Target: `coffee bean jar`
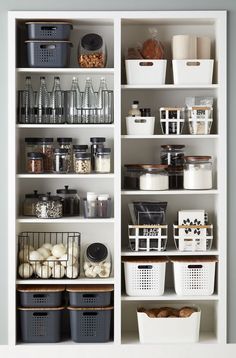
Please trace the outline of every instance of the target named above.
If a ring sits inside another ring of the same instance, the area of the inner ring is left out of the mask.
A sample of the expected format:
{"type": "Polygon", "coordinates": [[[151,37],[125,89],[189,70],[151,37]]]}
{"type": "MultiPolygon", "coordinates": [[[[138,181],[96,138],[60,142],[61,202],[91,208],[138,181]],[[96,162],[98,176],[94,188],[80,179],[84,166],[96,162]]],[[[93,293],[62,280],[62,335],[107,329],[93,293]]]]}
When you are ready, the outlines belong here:
{"type": "Polygon", "coordinates": [[[69,189],[69,186],[65,186],[64,189],[59,189],[58,188],[57,193],[62,199],[63,212],[63,216],[79,216],[80,214],[80,198],[76,189],[69,189]]]}
{"type": "Polygon", "coordinates": [[[142,170],[142,166],[138,164],[128,164],[123,167],[125,167],[124,182],[124,189],[131,190],[139,190],[139,180],[142,170]]]}

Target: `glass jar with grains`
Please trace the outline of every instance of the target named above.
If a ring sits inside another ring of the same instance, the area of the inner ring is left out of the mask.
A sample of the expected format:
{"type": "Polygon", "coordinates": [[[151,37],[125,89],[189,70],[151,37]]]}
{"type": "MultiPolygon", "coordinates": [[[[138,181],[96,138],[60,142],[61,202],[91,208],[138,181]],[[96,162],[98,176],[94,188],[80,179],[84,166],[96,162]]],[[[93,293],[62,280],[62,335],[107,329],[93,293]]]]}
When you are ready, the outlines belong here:
{"type": "Polygon", "coordinates": [[[36,216],[39,218],[47,219],[48,218],[53,218],[53,219],[57,218],[61,218],[63,214],[62,199],[61,197],[57,196],[51,196],[50,192],[45,195],[39,198],[36,204],[35,209],[36,216]]]}
{"type": "Polygon", "coordinates": [[[99,34],[93,33],[89,33],[82,37],[78,48],[78,62],[80,67],[89,68],[102,68],[106,66],[106,57],[107,59],[106,47],[105,43],[103,39],[99,34]]]}

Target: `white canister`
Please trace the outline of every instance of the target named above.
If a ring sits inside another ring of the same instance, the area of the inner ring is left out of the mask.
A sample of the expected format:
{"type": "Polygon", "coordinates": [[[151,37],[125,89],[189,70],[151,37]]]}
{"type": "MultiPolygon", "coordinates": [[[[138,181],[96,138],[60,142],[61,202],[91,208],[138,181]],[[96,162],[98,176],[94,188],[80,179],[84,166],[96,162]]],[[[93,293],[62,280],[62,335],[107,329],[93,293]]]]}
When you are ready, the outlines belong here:
{"type": "Polygon", "coordinates": [[[151,191],[151,190],[156,191],[168,190],[169,188],[168,172],[167,171],[168,165],[164,165],[156,164],[154,165],[143,165],[143,171],[141,175],[139,180],[140,182],[140,190],[144,190],[151,191]]]}
{"type": "Polygon", "coordinates": [[[195,190],[199,190],[212,189],[212,169],[211,156],[187,156],[189,157],[185,157],[184,174],[184,189],[195,190]]]}
{"type": "Polygon", "coordinates": [[[205,37],[198,37],[197,40],[197,59],[210,59],[211,57],[211,40],[209,37],[203,36],[205,37]]]}
{"type": "Polygon", "coordinates": [[[197,59],[197,38],[196,36],[186,35],[176,35],[172,37],[172,55],[174,60],[197,59]]]}

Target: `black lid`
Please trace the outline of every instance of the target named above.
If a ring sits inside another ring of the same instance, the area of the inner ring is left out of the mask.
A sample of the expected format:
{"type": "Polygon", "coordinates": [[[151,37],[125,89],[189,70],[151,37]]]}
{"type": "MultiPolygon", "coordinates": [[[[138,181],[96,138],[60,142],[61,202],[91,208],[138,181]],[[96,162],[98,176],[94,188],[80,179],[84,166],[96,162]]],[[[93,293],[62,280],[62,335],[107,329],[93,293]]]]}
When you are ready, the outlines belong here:
{"type": "Polygon", "coordinates": [[[43,158],[43,154],[39,152],[28,152],[27,155],[28,159],[29,158],[35,159],[33,158],[38,159],[42,159],[43,158]]]}
{"type": "Polygon", "coordinates": [[[106,141],[106,138],[104,137],[91,137],[90,140],[90,142],[95,143],[100,143],[98,142],[102,143],[106,141]]]}
{"type": "Polygon", "coordinates": [[[79,151],[83,151],[88,149],[88,145],[73,145],[73,149],[79,151]]]}
{"type": "Polygon", "coordinates": [[[108,255],[108,250],[106,246],[104,244],[100,243],[94,243],[90,245],[89,245],[86,251],[86,256],[87,254],[88,259],[94,262],[98,262],[102,261],[106,259],[108,255]]]}
{"type": "Polygon", "coordinates": [[[40,138],[32,137],[34,138],[30,137],[32,138],[25,138],[25,142],[28,143],[37,143],[41,142],[45,143],[49,143],[53,142],[53,138],[40,138]]]}
{"type": "Polygon", "coordinates": [[[93,33],[91,33],[82,37],[81,42],[82,47],[87,50],[92,51],[100,50],[103,45],[103,40],[101,36],[97,34],[93,33]]]}
{"type": "Polygon", "coordinates": [[[134,104],[139,104],[139,101],[138,100],[134,100],[133,103],[134,104]]]}
{"type": "Polygon", "coordinates": [[[111,148],[103,148],[99,147],[97,150],[97,153],[111,153],[111,148]]]}
{"type": "Polygon", "coordinates": [[[58,138],[57,137],[57,142],[62,143],[71,143],[72,142],[72,138],[67,138],[69,137],[65,138],[60,138],[62,137],[58,138]]]}
{"type": "Polygon", "coordinates": [[[68,149],[64,148],[56,148],[55,150],[54,148],[54,153],[64,154],[68,154],[68,149]]]}
{"type": "Polygon", "coordinates": [[[75,189],[67,189],[70,187],[67,185],[63,188],[65,189],[57,189],[57,194],[76,194],[77,192],[77,190],[75,189]]]}
{"type": "Polygon", "coordinates": [[[175,145],[177,144],[171,145],[173,144],[169,145],[170,144],[166,145],[161,145],[161,148],[169,150],[177,149],[176,150],[180,149],[184,149],[185,147],[185,145],[175,145]]]}
{"type": "Polygon", "coordinates": [[[38,198],[44,194],[38,194],[38,191],[36,190],[34,190],[34,193],[26,194],[25,193],[25,198],[38,198]]]}
{"type": "Polygon", "coordinates": [[[91,153],[80,152],[76,152],[75,154],[75,158],[91,158],[91,153]]]}
{"type": "Polygon", "coordinates": [[[43,201],[61,201],[61,197],[57,196],[52,196],[50,192],[47,193],[47,194],[40,197],[40,200],[43,201]]]}

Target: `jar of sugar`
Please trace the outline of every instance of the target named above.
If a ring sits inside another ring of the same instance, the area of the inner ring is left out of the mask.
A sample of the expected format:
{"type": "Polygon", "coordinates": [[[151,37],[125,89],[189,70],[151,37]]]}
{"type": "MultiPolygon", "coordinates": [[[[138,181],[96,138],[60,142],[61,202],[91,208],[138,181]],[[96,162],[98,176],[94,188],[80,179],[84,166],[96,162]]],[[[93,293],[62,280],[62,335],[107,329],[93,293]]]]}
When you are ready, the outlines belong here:
{"type": "Polygon", "coordinates": [[[168,173],[167,171],[168,165],[156,164],[152,164],[148,165],[142,165],[143,170],[140,176],[139,182],[140,188],[140,190],[154,190],[152,191],[159,190],[168,190],[169,188],[168,173]]]}
{"type": "Polygon", "coordinates": [[[212,157],[210,156],[188,156],[184,158],[185,162],[184,167],[184,189],[195,190],[213,189],[212,188],[212,157]]]}

